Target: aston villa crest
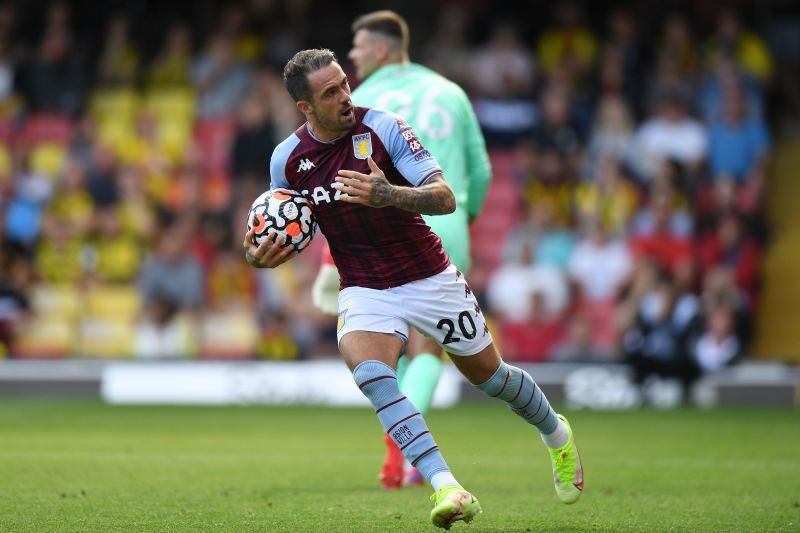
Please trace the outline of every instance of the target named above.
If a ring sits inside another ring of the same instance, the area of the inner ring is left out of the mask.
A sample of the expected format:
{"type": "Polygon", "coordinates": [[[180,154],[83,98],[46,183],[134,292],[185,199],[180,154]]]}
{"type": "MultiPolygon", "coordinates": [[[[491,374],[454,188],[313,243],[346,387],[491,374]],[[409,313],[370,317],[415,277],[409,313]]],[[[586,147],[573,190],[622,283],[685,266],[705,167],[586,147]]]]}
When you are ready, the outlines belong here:
{"type": "Polygon", "coordinates": [[[366,160],[372,153],[371,133],[365,133],[352,136],[354,154],[357,159],[366,160]]]}

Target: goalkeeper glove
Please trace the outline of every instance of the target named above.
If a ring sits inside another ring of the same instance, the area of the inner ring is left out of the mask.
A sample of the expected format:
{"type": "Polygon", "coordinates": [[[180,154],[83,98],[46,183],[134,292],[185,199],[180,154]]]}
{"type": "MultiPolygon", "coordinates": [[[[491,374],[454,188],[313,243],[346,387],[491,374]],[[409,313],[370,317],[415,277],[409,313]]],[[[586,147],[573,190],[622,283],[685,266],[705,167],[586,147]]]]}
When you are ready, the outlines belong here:
{"type": "Polygon", "coordinates": [[[338,297],[340,285],[338,269],[334,265],[328,264],[322,264],[312,287],[312,300],[314,305],[324,313],[335,315],[338,313],[338,297]]]}

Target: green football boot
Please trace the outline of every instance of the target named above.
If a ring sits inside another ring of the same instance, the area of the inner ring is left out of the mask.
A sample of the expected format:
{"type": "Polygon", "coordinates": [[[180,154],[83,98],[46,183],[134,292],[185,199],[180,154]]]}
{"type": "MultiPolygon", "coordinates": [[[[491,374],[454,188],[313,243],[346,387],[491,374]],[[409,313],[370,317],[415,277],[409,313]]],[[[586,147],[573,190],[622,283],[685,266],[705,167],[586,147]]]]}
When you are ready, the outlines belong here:
{"type": "Polygon", "coordinates": [[[471,522],[482,510],[478,501],[474,496],[460,486],[444,486],[432,495],[430,499],[434,502],[434,507],[431,513],[431,520],[434,525],[449,530],[452,524],[457,521],[462,520],[466,523],[471,522]]]}
{"type": "Polygon", "coordinates": [[[561,415],[557,415],[567,428],[569,433],[569,441],[558,449],[548,448],[551,458],[556,492],[563,503],[569,504],[576,503],[584,488],[583,469],[577,448],[574,441],[572,428],[566,418],[561,415]]]}

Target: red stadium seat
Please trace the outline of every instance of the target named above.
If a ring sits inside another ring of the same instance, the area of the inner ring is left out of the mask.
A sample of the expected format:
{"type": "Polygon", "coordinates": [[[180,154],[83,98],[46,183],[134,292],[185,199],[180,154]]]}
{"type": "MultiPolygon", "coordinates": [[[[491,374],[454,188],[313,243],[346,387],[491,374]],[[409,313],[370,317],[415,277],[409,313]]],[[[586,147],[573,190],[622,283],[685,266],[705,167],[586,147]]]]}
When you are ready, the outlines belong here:
{"type": "Polygon", "coordinates": [[[585,315],[589,321],[591,329],[592,342],[592,346],[597,349],[609,350],[617,347],[620,332],[616,328],[616,302],[612,299],[596,301],[591,301],[584,299],[578,305],[577,313],[585,315]]]}
{"type": "Polygon", "coordinates": [[[46,142],[50,143],[66,145],[71,141],[74,133],[74,123],[72,119],[66,115],[50,114],[33,114],[26,121],[18,135],[17,140],[25,144],[32,145],[46,142]]]}
{"type": "Polygon", "coordinates": [[[5,119],[0,119],[0,143],[7,145],[10,145],[13,139],[15,132],[15,124],[11,120],[5,119]]]}
{"type": "Polygon", "coordinates": [[[228,173],[231,145],[236,132],[236,124],[232,118],[202,119],[196,123],[194,137],[200,160],[201,165],[206,172],[221,173],[228,173]]]}
{"type": "Polygon", "coordinates": [[[490,160],[492,165],[493,175],[495,180],[500,179],[514,179],[516,164],[515,156],[513,150],[491,149],[489,152],[490,160]]]}
{"type": "Polygon", "coordinates": [[[500,262],[504,245],[508,232],[519,223],[521,216],[519,198],[520,194],[518,186],[513,180],[501,177],[495,173],[489,188],[485,202],[481,213],[471,226],[471,252],[474,258],[486,264],[490,271],[494,270],[500,262]]]}

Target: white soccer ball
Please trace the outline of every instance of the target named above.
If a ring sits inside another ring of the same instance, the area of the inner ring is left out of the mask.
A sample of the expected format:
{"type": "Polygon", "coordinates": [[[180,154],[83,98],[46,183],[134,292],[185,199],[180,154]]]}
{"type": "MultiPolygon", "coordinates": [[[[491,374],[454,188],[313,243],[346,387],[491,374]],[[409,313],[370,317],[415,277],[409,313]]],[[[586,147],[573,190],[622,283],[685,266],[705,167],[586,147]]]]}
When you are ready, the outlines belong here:
{"type": "Polygon", "coordinates": [[[248,214],[247,223],[247,230],[255,229],[254,242],[259,245],[272,231],[286,238],[283,247],[293,246],[296,252],[300,252],[308,246],[313,238],[317,225],[310,203],[299,192],[287,189],[272,189],[263,193],[253,202],[248,214]]]}

